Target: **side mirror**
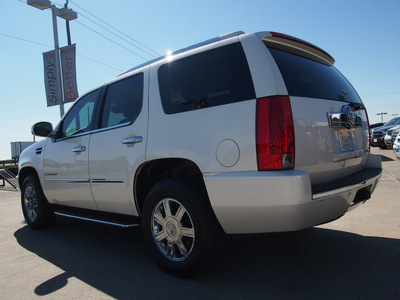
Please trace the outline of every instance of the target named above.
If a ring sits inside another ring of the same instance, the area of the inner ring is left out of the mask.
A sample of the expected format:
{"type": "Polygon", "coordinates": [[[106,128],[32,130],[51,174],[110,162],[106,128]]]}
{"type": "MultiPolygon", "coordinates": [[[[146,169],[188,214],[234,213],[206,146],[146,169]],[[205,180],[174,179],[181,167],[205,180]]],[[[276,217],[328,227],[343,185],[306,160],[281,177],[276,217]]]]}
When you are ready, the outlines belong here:
{"type": "Polygon", "coordinates": [[[35,124],[32,127],[31,131],[33,135],[43,137],[48,137],[52,132],[53,134],[53,127],[51,123],[47,122],[39,122],[35,124]]]}

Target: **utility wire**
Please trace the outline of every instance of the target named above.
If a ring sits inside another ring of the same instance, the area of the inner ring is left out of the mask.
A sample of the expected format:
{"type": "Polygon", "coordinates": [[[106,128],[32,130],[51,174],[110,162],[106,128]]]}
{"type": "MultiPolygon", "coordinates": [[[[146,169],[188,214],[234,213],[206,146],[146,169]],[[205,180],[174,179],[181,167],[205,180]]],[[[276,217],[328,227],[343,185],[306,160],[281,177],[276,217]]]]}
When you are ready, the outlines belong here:
{"type": "Polygon", "coordinates": [[[120,44],[109,38],[93,29],[76,20],[73,21],[88,29],[92,31],[106,39],[111,42],[117,45],[134,54],[140,57],[146,61],[148,60],[148,59],[141,55],[120,44]]]}
{"type": "Polygon", "coordinates": [[[153,53],[155,54],[151,56],[157,57],[162,55],[160,54],[146,46],[135,39],[126,34],[108,23],[101,19],[96,16],[74,2],[70,0],[68,2],[73,4],[82,10],[89,14],[93,17],[102,22],[111,28],[128,38],[145,48],[153,53]]]}
{"type": "MultiPolygon", "coordinates": [[[[153,58],[156,58],[156,56],[148,51],[147,51],[143,49],[126,39],[108,29],[102,25],[92,20],[84,15],[85,14],[80,13],[80,16],[83,17],[92,22],[98,26],[102,28],[108,32],[116,36],[126,42],[133,46],[141,51],[142,51],[147,54],[153,58]]],[[[81,24],[80,22],[79,24],[81,24]]]]}
{"type": "Polygon", "coordinates": [[[102,65],[113,69],[117,71],[123,72],[123,70],[119,69],[103,63],[96,60],[90,58],[81,54],[76,54],[79,56],[91,61],[102,65]]]}
{"type": "MultiPolygon", "coordinates": [[[[140,45],[149,50],[147,51],[134,44],[126,39],[115,33],[111,31],[105,27],[92,20],[81,13],[78,14],[87,19],[105,30],[121,39],[140,50],[154,58],[161,55],[136,40],[122,32],[108,23],[99,18],[85,9],[70,0],[69,3],[73,4],[108,26],[118,32],[140,45]],[[156,55],[149,52],[150,51],[156,54],[156,55]]],[[[126,47],[111,39],[88,26],[74,19],[75,22],[88,29],[101,36],[111,42],[138,56],[147,62],[149,59],[138,53],[133,51],[126,47]]],[[[99,62],[89,58],[82,55],[77,54],[77,55],[112,68],[122,72],[121,70],[115,68],[99,62]]],[[[37,42],[21,39],[22,40],[27,41],[33,43],[37,42]]],[[[25,2],[21,0],[17,0],[17,1],[25,3],[25,2]]],[[[19,38],[9,36],[9,37],[18,39],[19,38]]],[[[57,3],[53,2],[55,4],[62,5],[57,3]]],[[[43,45],[41,46],[45,46],[50,47],[47,45],[43,45]]],[[[39,44],[41,43],[36,43],[39,44]]]]}
{"type": "MultiPolygon", "coordinates": [[[[46,47],[50,48],[54,48],[54,47],[49,45],[37,42],[30,40],[9,35],[2,33],[0,33],[1,36],[3,36],[14,39],[30,43],[46,47]]],[[[119,69],[109,65],[103,63],[88,57],[78,53],[77,52],[77,56],[79,56],[91,61],[102,65],[113,69],[120,72],[123,72],[123,70],[119,69]]]]}
{"type": "Polygon", "coordinates": [[[37,42],[25,39],[13,36],[2,33],[0,33],[0,35],[14,39],[23,41],[35,44],[42,46],[48,47],[52,48],[50,47],[53,47],[46,44],[44,44],[37,42]]]}

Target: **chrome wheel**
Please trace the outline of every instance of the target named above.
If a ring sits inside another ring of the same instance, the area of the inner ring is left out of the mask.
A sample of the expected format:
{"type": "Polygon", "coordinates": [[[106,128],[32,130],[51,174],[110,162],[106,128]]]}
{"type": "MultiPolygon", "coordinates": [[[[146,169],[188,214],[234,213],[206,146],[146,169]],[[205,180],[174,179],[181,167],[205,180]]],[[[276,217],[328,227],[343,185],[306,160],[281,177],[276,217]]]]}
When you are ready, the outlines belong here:
{"type": "Polygon", "coordinates": [[[56,219],[52,209],[44,195],[40,185],[39,181],[36,176],[32,175],[28,175],[23,181],[21,191],[21,205],[23,214],[28,226],[34,229],[41,229],[49,227],[53,225],[56,219]]]}
{"type": "Polygon", "coordinates": [[[192,219],[185,207],[178,201],[170,198],[166,198],[158,202],[154,209],[151,217],[152,231],[152,235],[155,242],[162,254],[169,260],[176,262],[185,260],[191,253],[193,249],[195,241],[195,231],[192,219]]]}
{"type": "Polygon", "coordinates": [[[34,221],[37,217],[38,213],[38,199],[37,194],[33,186],[29,186],[25,189],[24,198],[24,207],[26,214],[30,221],[34,221]]]}

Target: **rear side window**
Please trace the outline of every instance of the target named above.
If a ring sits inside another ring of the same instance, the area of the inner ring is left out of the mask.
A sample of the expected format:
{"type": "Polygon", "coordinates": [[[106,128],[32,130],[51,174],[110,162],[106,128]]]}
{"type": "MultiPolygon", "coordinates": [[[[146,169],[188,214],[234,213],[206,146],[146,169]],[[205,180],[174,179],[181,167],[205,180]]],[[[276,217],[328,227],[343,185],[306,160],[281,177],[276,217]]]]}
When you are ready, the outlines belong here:
{"type": "Polygon", "coordinates": [[[103,112],[102,116],[101,127],[103,128],[126,123],[133,122],[137,117],[141,111],[143,99],[143,73],[127,78],[109,85],[107,89],[103,112]]]}
{"type": "Polygon", "coordinates": [[[247,100],[256,98],[253,84],[246,58],[242,47],[240,43],[235,43],[191,56],[162,65],[158,72],[162,104],[165,113],[170,114],[216,106],[247,100]]]}
{"type": "Polygon", "coordinates": [[[276,49],[270,48],[269,49],[277,64],[285,82],[289,95],[294,96],[329,99],[357,103],[362,103],[357,93],[347,80],[335,67],[322,64],[309,59],[276,49]]]}

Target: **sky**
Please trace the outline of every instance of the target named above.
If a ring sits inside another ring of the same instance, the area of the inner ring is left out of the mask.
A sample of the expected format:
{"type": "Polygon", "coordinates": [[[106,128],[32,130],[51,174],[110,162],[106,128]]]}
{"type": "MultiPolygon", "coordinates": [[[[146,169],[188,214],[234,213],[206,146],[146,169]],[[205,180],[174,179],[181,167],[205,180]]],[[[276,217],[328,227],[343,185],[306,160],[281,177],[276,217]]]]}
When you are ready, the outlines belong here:
{"type": "MultiPolygon", "coordinates": [[[[399,57],[400,41],[400,0],[278,0],[202,0],[196,1],[166,0],[69,0],[69,7],[78,13],[78,18],[70,23],[72,43],[76,43],[77,83],[80,95],[130,68],[167,53],[220,35],[239,30],[246,32],[275,31],[295,36],[318,46],[332,55],[336,61],[335,65],[353,85],[362,99],[368,111],[370,123],[380,122],[382,116],[376,114],[384,112],[383,121],[387,121],[400,112],[400,61],[399,57]]],[[[10,142],[34,140],[30,132],[33,124],[39,121],[49,121],[55,126],[60,118],[59,106],[51,107],[46,106],[42,53],[54,49],[54,43],[51,10],[40,10],[28,5],[22,0],[0,0],[0,131],[0,160],[11,159],[10,142]]],[[[67,45],[65,20],[58,18],[59,47],[67,45]]],[[[65,0],[51,1],[59,8],[64,5],[65,0]]],[[[66,104],[66,111],[72,105],[66,104]]]]}

